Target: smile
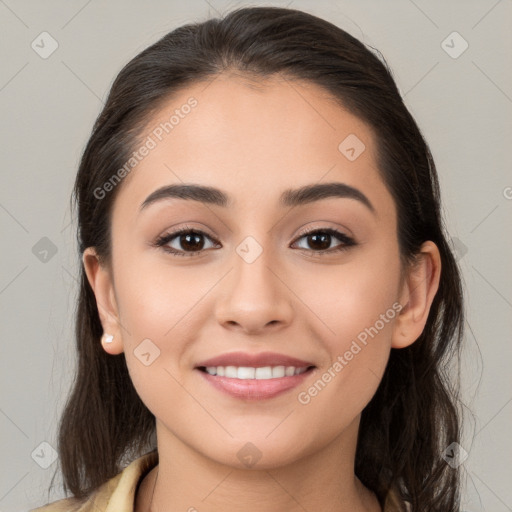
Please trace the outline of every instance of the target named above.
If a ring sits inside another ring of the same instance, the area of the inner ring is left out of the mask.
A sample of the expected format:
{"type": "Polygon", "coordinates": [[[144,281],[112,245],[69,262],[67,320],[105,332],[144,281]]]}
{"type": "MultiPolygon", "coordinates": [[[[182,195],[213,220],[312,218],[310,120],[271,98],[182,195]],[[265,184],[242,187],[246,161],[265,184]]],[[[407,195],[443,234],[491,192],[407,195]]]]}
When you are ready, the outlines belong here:
{"type": "Polygon", "coordinates": [[[208,374],[226,378],[248,380],[248,379],[265,380],[294,376],[306,372],[308,368],[304,367],[297,368],[293,366],[269,366],[261,367],[211,366],[204,369],[208,374]]]}
{"type": "Polygon", "coordinates": [[[198,367],[201,376],[217,390],[234,398],[253,401],[273,398],[300,385],[315,370],[314,366],[303,367],[283,366],[249,367],[223,366],[215,366],[211,367],[198,367]]]}

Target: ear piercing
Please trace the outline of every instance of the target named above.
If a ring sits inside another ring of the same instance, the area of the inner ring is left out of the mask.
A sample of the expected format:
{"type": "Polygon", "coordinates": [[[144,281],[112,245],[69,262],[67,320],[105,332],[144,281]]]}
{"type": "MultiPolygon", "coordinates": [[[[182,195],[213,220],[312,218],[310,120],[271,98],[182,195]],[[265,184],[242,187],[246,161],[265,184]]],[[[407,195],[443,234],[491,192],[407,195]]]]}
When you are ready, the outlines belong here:
{"type": "Polygon", "coordinates": [[[109,344],[113,342],[113,340],[114,336],[106,333],[105,332],[102,336],[102,343],[109,344]]]}

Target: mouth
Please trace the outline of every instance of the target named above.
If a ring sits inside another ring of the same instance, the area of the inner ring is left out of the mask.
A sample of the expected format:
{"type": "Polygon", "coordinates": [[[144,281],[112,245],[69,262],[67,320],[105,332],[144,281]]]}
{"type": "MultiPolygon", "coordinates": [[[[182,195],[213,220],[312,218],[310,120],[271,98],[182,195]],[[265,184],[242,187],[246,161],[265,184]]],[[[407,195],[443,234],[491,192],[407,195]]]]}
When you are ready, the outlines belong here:
{"type": "Polygon", "coordinates": [[[277,366],[249,367],[245,366],[200,366],[198,369],[211,375],[230,379],[249,380],[266,380],[277,379],[287,377],[292,377],[306,372],[315,366],[300,367],[279,365],[277,366]]]}
{"type": "Polygon", "coordinates": [[[252,401],[270,399],[289,391],[298,386],[314,372],[316,366],[312,365],[299,367],[282,365],[253,367],[245,366],[233,366],[200,366],[195,368],[207,382],[217,390],[234,398],[252,401]]]}

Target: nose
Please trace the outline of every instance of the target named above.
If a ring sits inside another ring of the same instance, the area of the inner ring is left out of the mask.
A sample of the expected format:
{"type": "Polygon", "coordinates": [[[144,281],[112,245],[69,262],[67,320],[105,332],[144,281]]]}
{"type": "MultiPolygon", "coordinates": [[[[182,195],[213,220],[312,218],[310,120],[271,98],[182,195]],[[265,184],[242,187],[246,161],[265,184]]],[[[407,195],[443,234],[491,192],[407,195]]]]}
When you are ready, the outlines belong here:
{"type": "Polygon", "coordinates": [[[293,314],[291,299],[293,294],[286,284],[286,276],[279,276],[280,272],[268,253],[264,250],[260,256],[250,264],[236,253],[232,260],[234,268],[224,280],[216,304],[216,313],[217,321],[225,328],[249,334],[263,334],[281,329],[290,324],[293,314]]]}

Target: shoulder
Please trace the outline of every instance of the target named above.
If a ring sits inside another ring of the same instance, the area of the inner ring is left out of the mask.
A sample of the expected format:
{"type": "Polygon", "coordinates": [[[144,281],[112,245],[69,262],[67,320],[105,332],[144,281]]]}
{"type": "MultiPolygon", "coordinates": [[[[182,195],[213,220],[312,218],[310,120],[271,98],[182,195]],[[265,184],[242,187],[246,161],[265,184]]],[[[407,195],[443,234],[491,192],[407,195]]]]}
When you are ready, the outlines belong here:
{"type": "Polygon", "coordinates": [[[158,452],[152,451],[134,460],[122,471],[99,487],[93,494],[84,500],[78,500],[75,498],[65,498],[29,511],[32,512],[133,512],[135,496],[138,485],[146,473],[158,463],[158,452]]]}
{"type": "Polygon", "coordinates": [[[77,509],[81,504],[76,500],[72,498],[68,498],[66,499],[62,499],[38,508],[30,510],[29,512],[71,512],[77,509]]]}
{"type": "Polygon", "coordinates": [[[43,506],[35,509],[30,510],[29,512],[73,512],[78,511],[84,502],[79,501],[73,498],[65,498],[43,506]]]}
{"type": "Polygon", "coordinates": [[[410,505],[404,502],[401,496],[399,489],[396,486],[388,491],[384,501],[383,512],[410,512],[410,505]]]}

